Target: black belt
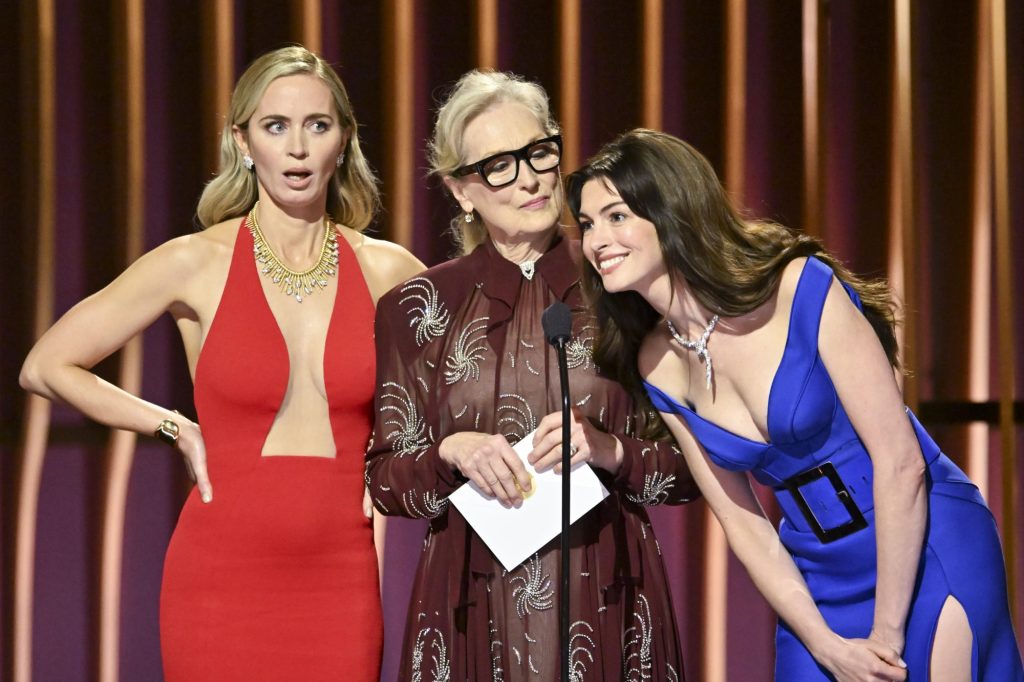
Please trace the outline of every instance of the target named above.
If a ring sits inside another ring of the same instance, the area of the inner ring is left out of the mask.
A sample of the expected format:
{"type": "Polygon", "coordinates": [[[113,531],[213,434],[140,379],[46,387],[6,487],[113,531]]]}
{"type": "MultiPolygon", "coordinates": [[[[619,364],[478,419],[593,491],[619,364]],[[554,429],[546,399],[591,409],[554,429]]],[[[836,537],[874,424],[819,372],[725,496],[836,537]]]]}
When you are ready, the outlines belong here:
{"type": "Polygon", "coordinates": [[[863,513],[873,508],[872,488],[873,470],[869,456],[860,447],[854,447],[834,458],[793,476],[776,488],[776,496],[787,519],[796,530],[813,532],[823,544],[832,542],[863,529],[868,525],[863,513]]]}

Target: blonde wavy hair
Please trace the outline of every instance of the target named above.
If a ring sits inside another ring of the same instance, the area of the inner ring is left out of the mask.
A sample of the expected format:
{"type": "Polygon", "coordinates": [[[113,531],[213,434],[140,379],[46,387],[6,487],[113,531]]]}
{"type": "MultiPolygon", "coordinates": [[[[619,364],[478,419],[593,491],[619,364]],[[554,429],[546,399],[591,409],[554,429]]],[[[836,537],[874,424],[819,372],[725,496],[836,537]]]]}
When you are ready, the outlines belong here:
{"type": "Polygon", "coordinates": [[[246,130],[249,120],[270,83],[279,78],[299,74],[308,74],[318,77],[331,92],[342,129],[350,133],[343,163],[335,172],[329,185],[326,210],[336,222],[358,230],[366,228],[373,219],[380,205],[377,179],[361,151],[358,136],[358,127],[345,87],[336,72],[325,60],[302,46],[295,45],[278,49],[263,55],[254,61],[240,77],[233,92],[227,117],[221,134],[219,172],[204,188],[197,207],[197,217],[204,228],[246,214],[258,199],[256,175],[243,166],[242,155],[233,138],[233,126],[246,130]]]}
{"type": "MultiPolygon", "coordinates": [[[[471,70],[463,75],[455,84],[439,108],[432,138],[428,143],[427,156],[431,175],[442,178],[449,176],[454,170],[474,160],[465,159],[462,148],[462,137],[466,127],[474,118],[492,105],[499,102],[513,102],[523,105],[534,114],[547,136],[560,133],[559,125],[551,115],[548,95],[541,86],[512,73],[478,70],[471,70]]],[[[486,239],[487,233],[482,220],[474,212],[472,221],[467,223],[461,213],[453,217],[450,224],[450,233],[461,254],[468,254],[486,239]]]]}

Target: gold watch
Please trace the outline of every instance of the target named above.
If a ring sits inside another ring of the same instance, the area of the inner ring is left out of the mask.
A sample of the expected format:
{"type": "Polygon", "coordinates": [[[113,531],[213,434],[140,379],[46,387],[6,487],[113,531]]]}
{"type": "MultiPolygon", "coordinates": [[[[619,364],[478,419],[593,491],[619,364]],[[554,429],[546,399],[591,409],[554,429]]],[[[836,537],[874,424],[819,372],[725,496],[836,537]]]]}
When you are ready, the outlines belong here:
{"type": "Polygon", "coordinates": [[[155,437],[168,445],[175,448],[179,437],[180,429],[177,423],[169,419],[163,419],[160,423],[154,433],[155,437]]]}

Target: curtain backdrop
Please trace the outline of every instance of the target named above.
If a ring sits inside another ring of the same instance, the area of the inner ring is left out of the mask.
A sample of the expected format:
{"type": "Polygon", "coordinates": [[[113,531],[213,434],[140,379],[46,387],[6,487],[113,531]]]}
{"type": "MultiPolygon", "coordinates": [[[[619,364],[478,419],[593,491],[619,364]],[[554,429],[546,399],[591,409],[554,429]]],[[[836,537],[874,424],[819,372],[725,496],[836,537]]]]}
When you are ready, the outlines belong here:
{"type": "MultiPolygon", "coordinates": [[[[1024,267],[1024,4],[1002,0],[945,3],[920,0],[380,0],[26,0],[0,3],[1,126],[7,137],[0,205],[5,247],[0,276],[3,343],[0,355],[0,506],[2,510],[2,668],[5,680],[159,680],[158,599],[163,556],[188,484],[179,458],[156,442],[101,428],[67,408],[27,397],[17,386],[18,368],[34,339],[71,305],[104,285],[146,249],[195,229],[195,201],[216,168],[218,138],[231,86],[250,60],[269,49],[300,41],[335,64],[351,95],[365,152],[383,180],[384,207],[373,233],[403,243],[430,265],[446,260],[453,247],[442,234],[456,207],[425,174],[424,148],[438,100],[452,80],[476,65],[514,71],[545,85],[566,133],[565,171],[571,171],[613,135],[637,125],[664,129],[691,142],[712,161],[732,194],[752,212],[819,236],[856,272],[888,276],[905,305],[906,397],[948,453],[979,482],[1000,524],[1011,569],[1018,632],[1024,615],[1020,483],[1024,267]]],[[[758,682],[772,678],[774,616],[733,557],[702,503],[653,513],[670,576],[691,680],[758,682]]],[[[170,319],[162,319],[97,371],[151,400],[195,417],[185,359],[170,319]]],[[[393,680],[411,578],[425,526],[398,518],[389,530],[384,596],[387,636],[383,680],[393,680]]]]}

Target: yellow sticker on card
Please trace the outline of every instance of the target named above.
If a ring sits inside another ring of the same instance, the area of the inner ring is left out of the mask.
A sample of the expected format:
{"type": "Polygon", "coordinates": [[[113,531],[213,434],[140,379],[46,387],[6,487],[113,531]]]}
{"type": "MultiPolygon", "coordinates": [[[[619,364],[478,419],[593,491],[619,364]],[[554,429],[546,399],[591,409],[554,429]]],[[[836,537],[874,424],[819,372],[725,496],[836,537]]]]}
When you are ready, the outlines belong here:
{"type": "Polygon", "coordinates": [[[519,481],[518,478],[514,479],[515,483],[515,486],[525,500],[529,498],[536,492],[536,483],[533,474],[528,474],[530,478],[529,482],[530,486],[529,490],[524,490],[519,481]]]}

